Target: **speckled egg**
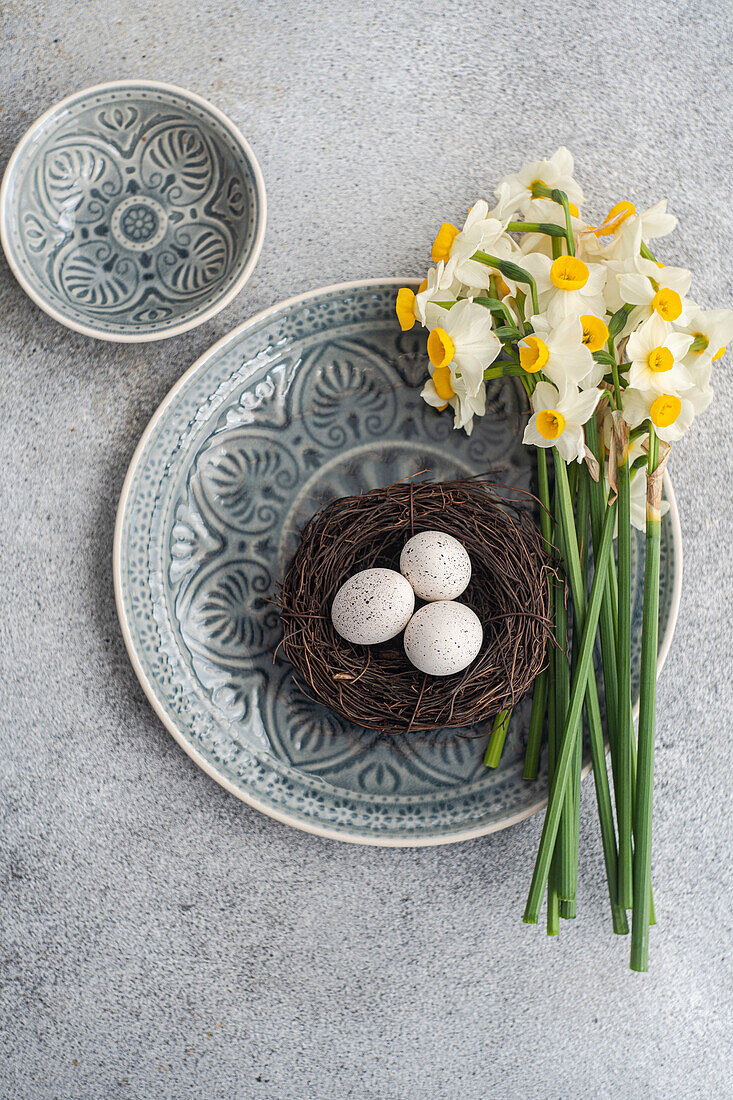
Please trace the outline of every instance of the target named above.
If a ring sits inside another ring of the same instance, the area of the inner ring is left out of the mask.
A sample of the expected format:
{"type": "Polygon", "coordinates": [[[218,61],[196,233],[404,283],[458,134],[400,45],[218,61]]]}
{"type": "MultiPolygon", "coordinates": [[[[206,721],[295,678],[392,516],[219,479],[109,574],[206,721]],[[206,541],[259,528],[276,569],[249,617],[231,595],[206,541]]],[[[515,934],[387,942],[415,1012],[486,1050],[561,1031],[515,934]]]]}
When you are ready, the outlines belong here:
{"type": "Polygon", "coordinates": [[[334,598],[331,611],[333,626],[340,636],[352,643],[363,645],[379,644],[393,638],[403,630],[413,614],[416,596],[409,582],[397,571],[384,568],[371,568],[355,574],[344,583],[334,598]]]}
{"type": "Polygon", "coordinates": [[[405,653],[413,665],[421,671],[431,676],[448,676],[466,669],[479,653],[483,640],[483,630],[481,622],[473,610],[466,605],[453,601],[434,601],[423,606],[411,618],[405,630],[404,641],[405,653]]]}
{"type": "Polygon", "coordinates": [[[460,541],[446,533],[430,530],[417,533],[405,544],[400,557],[400,570],[420,598],[427,601],[453,600],[462,594],[470,581],[472,570],[471,560],[467,551],[460,541]]]}

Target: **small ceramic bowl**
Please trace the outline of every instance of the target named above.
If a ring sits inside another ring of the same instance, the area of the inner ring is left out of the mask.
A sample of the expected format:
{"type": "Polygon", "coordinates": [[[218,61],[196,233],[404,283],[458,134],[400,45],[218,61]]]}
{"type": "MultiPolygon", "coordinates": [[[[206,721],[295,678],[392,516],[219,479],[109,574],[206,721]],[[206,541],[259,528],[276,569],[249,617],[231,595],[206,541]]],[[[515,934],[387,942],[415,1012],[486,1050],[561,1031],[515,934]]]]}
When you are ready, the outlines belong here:
{"type": "Polygon", "coordinates": [[[12,270],[30,297],[56,321],[87,335],[113,341],[140,342],[175,336],[213,317],[242,289],[257,261],[265,232],[266,204],[262,173],[246,140],[222,113],[197,95],[170,85],[149,81],[123,81],[92,87],[61,101],[37,120],[21,140],[9,161],[0,190],[0,239],[12,270]]]}

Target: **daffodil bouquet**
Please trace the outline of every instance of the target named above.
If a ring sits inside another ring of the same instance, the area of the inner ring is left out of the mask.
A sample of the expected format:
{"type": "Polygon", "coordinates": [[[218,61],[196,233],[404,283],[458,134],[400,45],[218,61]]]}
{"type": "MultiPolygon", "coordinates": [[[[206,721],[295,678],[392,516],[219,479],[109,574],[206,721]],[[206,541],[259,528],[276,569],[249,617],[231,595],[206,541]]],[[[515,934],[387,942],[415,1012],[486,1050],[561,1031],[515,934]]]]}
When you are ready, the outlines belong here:
{"type": "MultiPolygon", "coordinates": [[[[523,442],[536,448],[542,531],[548,547],[562,559],[572,602],[570,628],[564,590],[554,592],[553,613],[556,644],[535,684],[524,775],[536,777],[543,733],[546,728],[551,792],[523,920],[536,923],[547,890],[547,931],[557,935],[560,918],[576,916],[579,800],[584,706],[593,768],[614,932],[628,934],[631,911],[631,969],[648,968],[649,925],[654,922],[651,882],[652,790],[657,662],[662,476],[671,449],[710,402],[712,372],[733,332],[733,311],[702,309],[689,298],[691,272],[659,261],[648,245],[676,228],[665,199],[640,214],[629,200],[617,202],[599,225],[589,225],[580,214],[583,198],[569,151],[561,147],[549,160],[530,163],[497,184],[494,207],[477,200],[462,227],[443,222],[431,247],[432,265],[418,291],[402,288],[395,306],[403,331],[419,323],[428,330],[429,375],[421,396],[438,410],[452,409],[455,427],[471,433],[473,419],[486,411],[486,382],[505,376],[519,377],[532,407],[523,442]],[[631,611],[631,524],[646,532],[638,740],[634,732],[630,683],[631,611]],[[597,633],[600,637],[607,727],[604,731],[592,657],[597,633]],[[610,744],[614,798],[612,803],[603,738],[610,744]],[[554,464],[554,490],[551,496],[547,452],[554,464]],[[592,579],[589,584],[589,542],[593,550],[592,579]]],[[[488,766],[498,765],[510,716],[498,714],[485,757],[488,766]]]]}

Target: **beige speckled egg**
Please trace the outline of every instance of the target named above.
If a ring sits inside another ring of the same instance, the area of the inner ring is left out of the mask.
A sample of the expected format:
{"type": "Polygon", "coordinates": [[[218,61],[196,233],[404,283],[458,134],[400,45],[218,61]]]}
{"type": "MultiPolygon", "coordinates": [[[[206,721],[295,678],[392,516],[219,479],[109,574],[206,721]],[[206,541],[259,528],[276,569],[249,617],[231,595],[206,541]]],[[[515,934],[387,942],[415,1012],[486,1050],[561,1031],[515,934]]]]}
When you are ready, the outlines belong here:
{"type": "Polygon", "coordinates": [[[346,640],[355,644],[372,645],[384,642],[394,637],[404,629],[413,614],[416,595],[409,583],[398,571],[384,568],[371,568],[355,574],[342,585],[334,599],[331,612],[333,625],[338,634],[346,640]]]}
{"type": "Polygon", "coordinates": [[[417,533],[405,544],[400,557],[400,571],[408,580],[419,597],[426,601],[453,600],[463,593],[471,579],[472,567],[468,552],[459,540],[444,532],[430,530],[417,533]]]}
{"type": "Polygon", "coordinates": [[[423,606],[412,616],[405,630],[404,646],[407,657],[420,671],[433,676],[448,676],[466,669],[479,653],[483,640],[483,628],[478,616],[467,605],[454,601],[434,601],[423,606]]]}

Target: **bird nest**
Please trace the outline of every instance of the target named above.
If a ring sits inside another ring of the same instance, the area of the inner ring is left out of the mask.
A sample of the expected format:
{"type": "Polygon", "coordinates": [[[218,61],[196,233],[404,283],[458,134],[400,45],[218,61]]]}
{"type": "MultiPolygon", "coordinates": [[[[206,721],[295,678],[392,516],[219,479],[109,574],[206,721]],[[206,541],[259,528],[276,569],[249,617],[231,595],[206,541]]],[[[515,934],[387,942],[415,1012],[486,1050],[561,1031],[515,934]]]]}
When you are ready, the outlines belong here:
{"type": "Polygon", "coordinates": [[[448,482],[403,482],[327,503],[306,525],[297,551],[282,582],[279,597],[283,634],[280,644],[304,693],[357,725],[389,733],[473,726],[520,702],[543,667],[552,627],[550,615],[550,585],[555,571],[530,508],[538,503],[527,495],[509,500],[507,491],[475,478],[448,482]],[[373,567],[399,568],[399,555],[407,539],[423,529],[450,533],[464,545],[472,560],[471,582],[459,599],[475,611],[485,629],[481,653],[466,670],[448,677],[430,677],[417,670],[406,658],[401,636],[377,646],[356,646],[339,637],[331,622],[331,605],[338,589],[354,572],[373,567]]]}

